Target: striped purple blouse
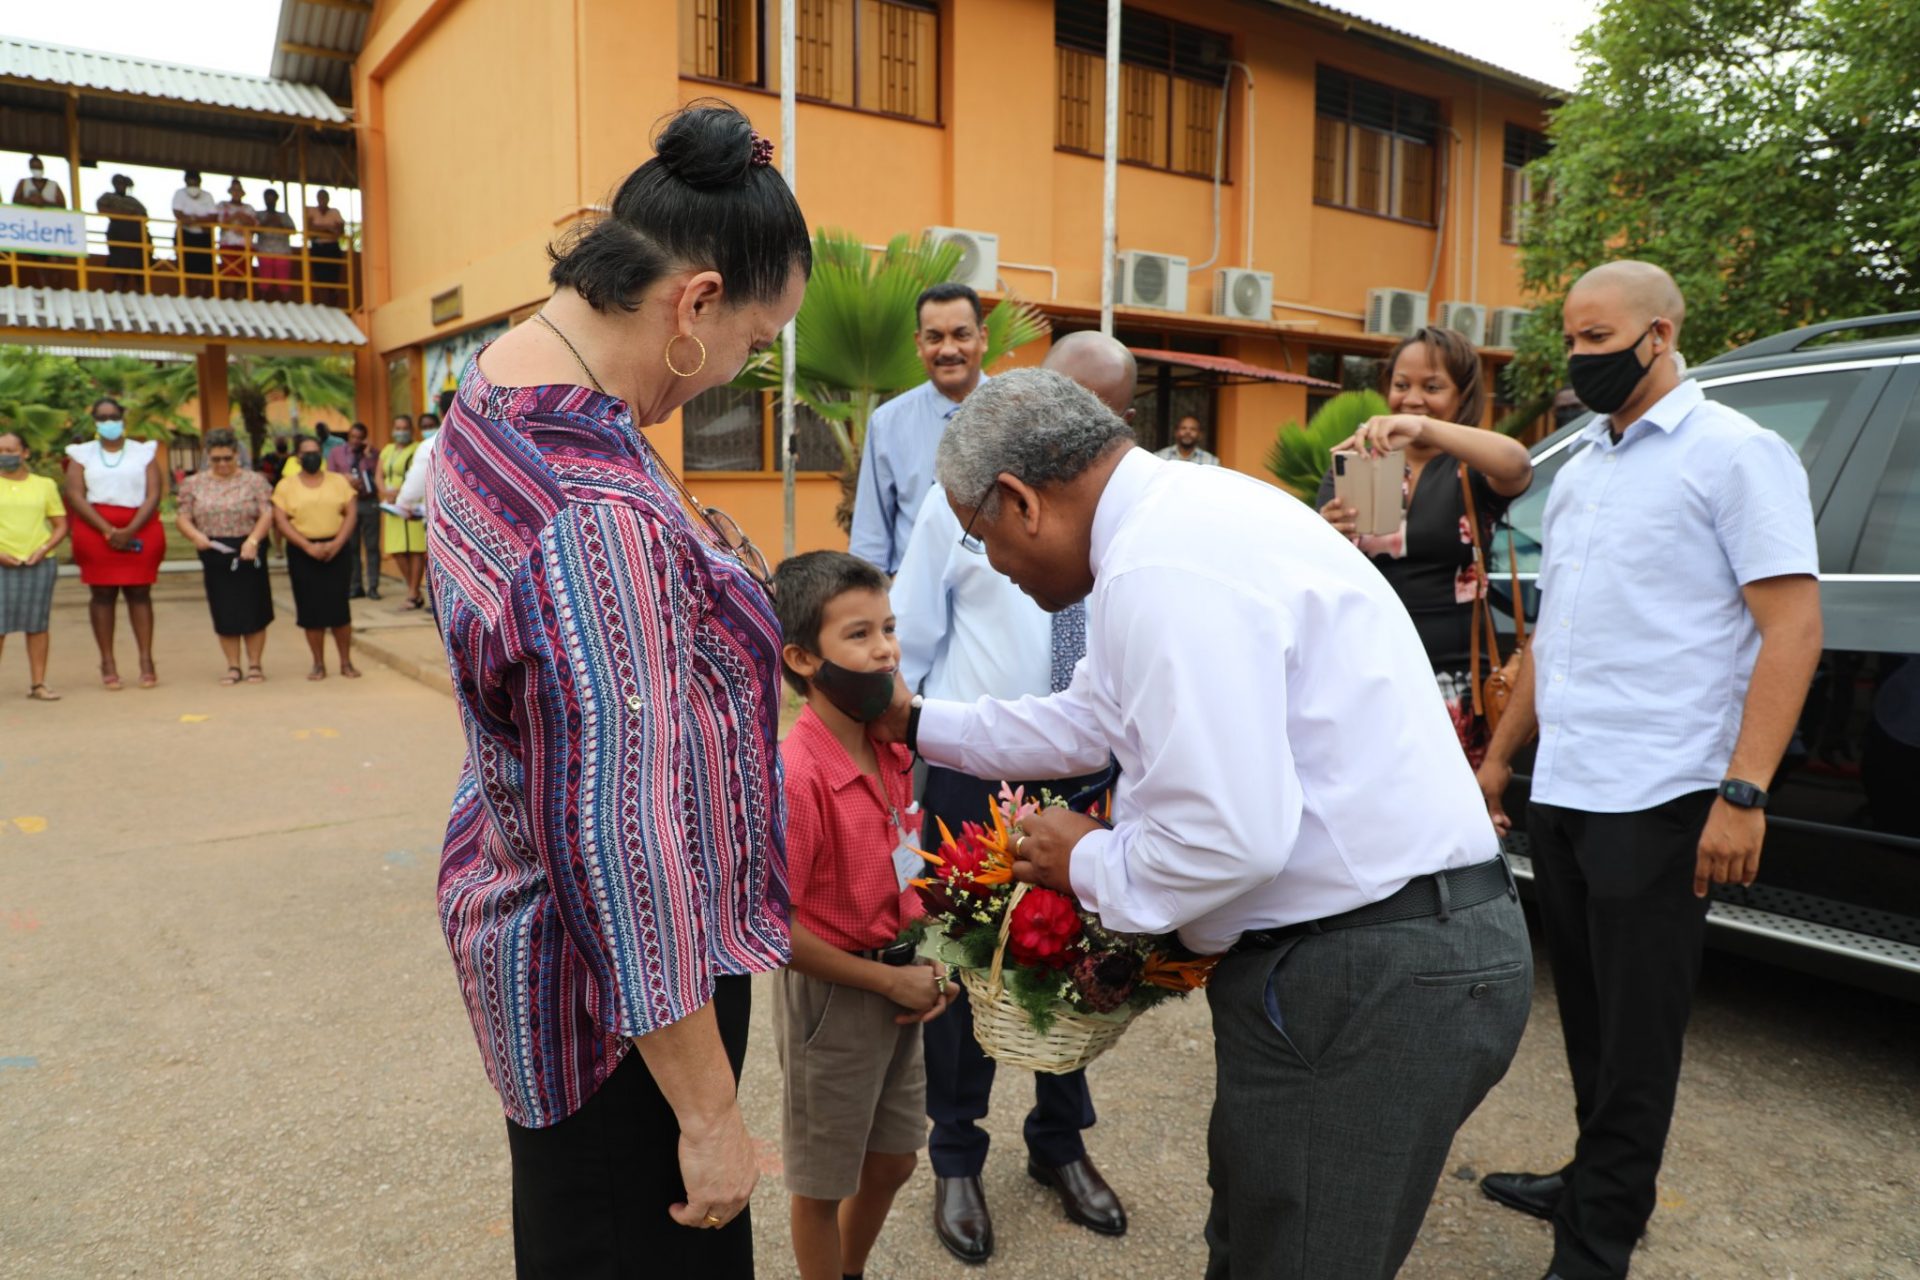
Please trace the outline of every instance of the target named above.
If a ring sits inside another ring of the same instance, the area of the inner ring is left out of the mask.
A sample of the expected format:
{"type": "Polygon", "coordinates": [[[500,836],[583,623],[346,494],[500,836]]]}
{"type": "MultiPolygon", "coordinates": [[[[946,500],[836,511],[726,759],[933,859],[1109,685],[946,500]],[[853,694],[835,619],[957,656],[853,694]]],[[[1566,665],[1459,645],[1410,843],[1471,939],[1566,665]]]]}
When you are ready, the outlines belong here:
{"type": "Polygon", "coordinates": [[[472,360],[440,432],[428,499],[429,575],[468,747],[439,870],[439,912],[486,1068],[512,1122],[548,1127],[579,1109],[639,1037],[697,1011],[711,996],[715,976],[775,970],[790,954],[778,734],[780,630],[765,592],[729,557],[705,543],[619,401],[577,386],[492,387],[472,360]]]}

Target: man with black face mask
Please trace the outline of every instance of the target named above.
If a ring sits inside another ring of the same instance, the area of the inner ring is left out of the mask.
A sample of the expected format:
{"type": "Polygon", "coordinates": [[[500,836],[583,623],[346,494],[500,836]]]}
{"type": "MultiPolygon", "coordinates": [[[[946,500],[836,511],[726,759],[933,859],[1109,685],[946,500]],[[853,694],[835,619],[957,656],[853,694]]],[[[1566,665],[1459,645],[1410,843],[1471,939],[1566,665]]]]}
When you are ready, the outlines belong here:
{"type": "Polygon", "coordinates": [[[1539,730],[1526,826],[1574,1088],[1578,1137],[1570,1164],[1551,1174],[1493,1173],[1481,1185],[1493,1200],[1554,1222],[1555,1248],[1549,1276],[1569,1280],[1621,1277],[1655,1204],[1655,1184],[1671,1119],[1712,884],[1753,884],[1760,862],[1768,787],[1792,733],[1823,645],[1815,539],[1806,475],[1791,445],[1741,414],[1706,399],[1675,356],[1685,303],[1669,274],[1650,264],[1623,260],[1591,270],[1571,290],[1563,313],[1572,388],[1596,414],[1555,480],[1545,513],[1540,613],[1527,663],[1478,777],[1497,828],[1511,827],[1503,806],[1513,754],[1539,730]]]}

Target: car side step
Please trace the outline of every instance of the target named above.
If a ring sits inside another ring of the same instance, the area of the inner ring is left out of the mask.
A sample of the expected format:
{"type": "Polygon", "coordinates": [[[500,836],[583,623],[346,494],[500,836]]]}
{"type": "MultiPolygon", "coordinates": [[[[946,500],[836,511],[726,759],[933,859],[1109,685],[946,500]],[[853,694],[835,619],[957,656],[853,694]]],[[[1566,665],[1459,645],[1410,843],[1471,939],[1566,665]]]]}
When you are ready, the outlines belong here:
{"type": "MultiPolygon", "coordinates": [[[[1912,936],[1914,924],[1902,917],[1791,891],[1758,887],[1737,891],[1746,902],[1715,900],[1709,907],[1707,922],[1711,926],[1874,965],[1920,978],[1920,944],[1826,922],[1836,920],[1884,925],[1889,934],[1912,936]],[[1793,914],[1767,907],[1791,908],[1793,914]]],[[[1515,848],[1525,848],[1525,835],[1509,836],[1506,855],[1516,879],[1533,880],[1532,859],[1515,848]]]]}

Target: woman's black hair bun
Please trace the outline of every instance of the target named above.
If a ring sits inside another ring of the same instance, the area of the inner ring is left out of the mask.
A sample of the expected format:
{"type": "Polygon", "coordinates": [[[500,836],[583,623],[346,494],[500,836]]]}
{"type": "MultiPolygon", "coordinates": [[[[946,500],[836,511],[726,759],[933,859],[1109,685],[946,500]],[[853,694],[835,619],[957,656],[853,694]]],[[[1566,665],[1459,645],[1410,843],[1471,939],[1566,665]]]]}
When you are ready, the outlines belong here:
{"type": "Polygon", "coordinates": [[[669,118],[653,141],[657,157],[674,176],[692,188],[704,190],[737,186],[744,182],[752,168],[755,132],[751,123],[736,107],[716,99],[705,99],[692,103],[669,118]]]}

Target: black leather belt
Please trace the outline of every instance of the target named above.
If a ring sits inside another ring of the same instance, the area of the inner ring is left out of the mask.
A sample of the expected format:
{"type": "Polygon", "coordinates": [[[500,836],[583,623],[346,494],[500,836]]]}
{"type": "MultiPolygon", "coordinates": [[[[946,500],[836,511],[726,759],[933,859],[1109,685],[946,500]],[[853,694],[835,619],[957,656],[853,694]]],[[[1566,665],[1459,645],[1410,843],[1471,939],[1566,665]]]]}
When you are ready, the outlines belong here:
{"type": "Polygon", "coordinates": [[[1271,929],[1246,931],[1235,945],[1234,951],[1270,949],[1293,937],[1435,916],[1446,919],[1452,911],[1466,909],[1505,894],[1517,897],[1517,889],[1503,855],[1483,863],[1416,877],[1388,897],[1341,914],[1271,929]]]}
{"type": "Polygon", "coordinates": [[[912,964],[917,958],[917,952],[913,943],[904,941],[891,944],[887,947],[853,951],[849,953],[857,957],[896,967],[912,964]]]}

